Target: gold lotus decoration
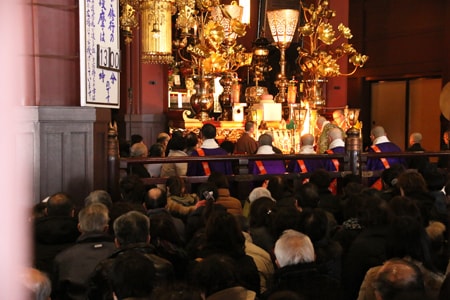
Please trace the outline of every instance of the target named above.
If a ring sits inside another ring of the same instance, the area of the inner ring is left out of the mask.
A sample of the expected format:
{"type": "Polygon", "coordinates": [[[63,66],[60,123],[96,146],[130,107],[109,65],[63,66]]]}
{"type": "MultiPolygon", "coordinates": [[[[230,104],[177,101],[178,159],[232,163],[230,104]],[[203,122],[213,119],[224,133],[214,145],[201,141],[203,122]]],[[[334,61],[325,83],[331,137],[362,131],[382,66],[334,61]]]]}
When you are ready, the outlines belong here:
{"type": "Polygon", "coordinates": [[[315,5],[313,4],[307,7],[300,1],[304,17],[304,24],[299,29],[300,35],[303,39],[304,45],[298,48],[299,58],[299,64],[303,72],[308,74],[314,79],[341,76],[349,76],[355,73],[358,67],[363,67],[369,57],[360,53],[350,44],[347,41],[352,38],[351,30],[341,23],[337,28],[338,35],[328,20],[336,16],[335,11],[329,8],[329,2],[325,0],[318,0],[315,5]],[[341,73],[338,61],[345,56],[349,56],[349,62],[355,67],[350,73],[341,73]],[[342,40],[340,44],[333,48],[332,45],[342,40]]]}
{"type": "Polygon", "coordinates": [[[176,0],[176,6],[178,11],[176,21],[176,28],[181,31],[180,40],[175,41],[175,45],[178,49],[179,57],[184,61],[190,64],[195,75],[217,75],[226,72],[236,71],[239,67],[250,64],[251,60],[251,53],[246,53],[245,48],[241,45],[236,43],[236,38],[246,35],[246,25],[240,21],[241,15],[234,15],[234,7],[239,7],[234,0],[230,5],[221,5],[219,0],[176,0]]]}

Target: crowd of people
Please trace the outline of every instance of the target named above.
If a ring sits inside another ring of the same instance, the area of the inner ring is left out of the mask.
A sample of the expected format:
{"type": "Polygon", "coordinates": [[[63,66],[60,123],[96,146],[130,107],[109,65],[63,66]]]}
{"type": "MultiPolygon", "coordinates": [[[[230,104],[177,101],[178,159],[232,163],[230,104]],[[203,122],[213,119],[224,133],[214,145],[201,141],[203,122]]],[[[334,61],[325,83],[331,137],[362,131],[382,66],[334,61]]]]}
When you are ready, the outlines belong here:
{"type": "MultiPolygon", "coordinates": [[[[137,166],[120,180],[120,199],[113,199],[106,191],[96,190],[89,194],[80,208],[70,196],[61,191],[35,205],[30,221],[33,227],[34,251],[33,274],[38,273],[43,291],[37,299],[171,299],[243,300],[356,299],[450,299],[449,254],[447,240],[450,185],[447,176],[427,160],[375,159],[366,163],[374,170],[382,170],[381,177],[368,187],[361,183],[361,178],[350,174],[342,179],[342,190],[335,190],[329,172],[339,168],[335,161],[302,160],[289,162],[258,160],[250,161],[249,170],[254,174],[274,174],[268,179],[256,185],[245,199],[239,198],[227,176],[233,173],[231,162],[209,160],[178,163],[164,163],[149,170],[145,165],[137,166]],[[300,184],[277,175],[287,170],[293,172],[310,172],[312,176],[300,184]],[[184,178],[186,176],[207,176],[207,181],[188,189],[184,178]],[[146,185],[142,178],[152,176],[168,177],[164,185],[146,185]]],[[[252,137],[254,125],[249,121],[244,128],[246,132],[233,148],[223,147],[216,140],[216,128],[211,124],[203,125],[199,139],[195,136],[185,136],[180,132],[160,135],[150,151],[156,156],[207,156],[240,153],[276,154],[270,134],[262,134],[257,142],[252,137]]],[[[340,153],[344,150],[344,132],[337,126],[328,126],[327,121],[320,120],[321,126],[326,129],[325,152],[340,153]]],[[[368,152],[400,151],[398,147],[390,141],[382,127],[378,126],[371,131],[373,143],[368,152]]],[[[130,151],[131,156],[149,156],[147,147],[139,136],[135,136],[130,151]]],[[[304,135],[302,139],[302,153],[313,153],[315,142],[314,135],[304,135]]],[[[411,135],[411,151],[423,151],[420,147],[421,135],[416,133],[411,135]]]]}

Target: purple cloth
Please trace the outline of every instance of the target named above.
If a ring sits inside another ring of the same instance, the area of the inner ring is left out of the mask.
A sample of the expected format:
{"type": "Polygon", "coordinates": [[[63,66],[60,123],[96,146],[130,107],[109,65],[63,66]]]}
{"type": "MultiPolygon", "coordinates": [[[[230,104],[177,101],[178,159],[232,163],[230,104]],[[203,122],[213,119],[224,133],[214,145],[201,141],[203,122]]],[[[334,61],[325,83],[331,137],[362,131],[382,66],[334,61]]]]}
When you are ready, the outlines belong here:
{"type": "MultiPolygon", "coordinates": [[[[268,175],[269,174],[284,174],[286,171],[285,165],[284,161],[280,160],[261,160],[265,169],[268,175]]],[[[249,174],[257,175],[261,173],[258,167],[255,162],[256,161],[249,161],[249,174]]]]}
{"type": "MultiPolygon", "coordinates": [[[[369,171],[382,170],[386,169],[385,168],[383,164],[379,158],[370,158],[367,160],[366,169],[369,171]]],[[[402,151],[398,146],[391,142],[386,142],[384,143],[376,144],[376,145],[380,150],[382,152],[402,152],[402,151]]],[[[392,158],[386,157],[390,167],[395,164],[400,164],[405,165],[405,162],[403,158],[395,157],[397,158],[392,158]]],[[[367,152],[376,152],[371,148],[373,147],[369,147],[367,152]]]]}
{"type": "MultiPolygon", "coordinates": [[[[219,172],[224,174],[229,175],[233,174],[232,169],[232,165],[231,161],[210,161],[208,162],[211,172],[219,172]]],[[[205,176],[204,168],[203,167],[202,162],[198,161],[188,162],[187,176],[205,176]]],[[[220,155],[222,156],[229,154],[225,150],[221,148],[207,149],[202,148],[206,156],[216,156],[220,155]]],[[[195,149],[190,156],[197,157],[199,156],[197,151],[195,149]]]]}
{"type": "MultiPolygon", "coordinates": [[[[323,168],[323,162],[319,159],[303,159],[303,161],[307,170],[307,172],[314,172],[315,170],[323,168]]],[[[297,173],[303,173],[298,163],[298,160],[293,160],[289,162],[288,168],[288,172],[297,173]]]]}
{"type": "MultiPolygon", "coordinates": [[[[324,169],[328,171],[333,172],[340,171],[338,170],[337,170],[335,165],[332,160],[333,159],[328,159],[324,161],[324,169]]],[[[337,147],[330,149],[333,153],[334,154],[338,154],[345,153],[345,147],[340,146],[338,147],[337,147]]],[[[340,165],[340,162],[339,163],[340,165]]]]}

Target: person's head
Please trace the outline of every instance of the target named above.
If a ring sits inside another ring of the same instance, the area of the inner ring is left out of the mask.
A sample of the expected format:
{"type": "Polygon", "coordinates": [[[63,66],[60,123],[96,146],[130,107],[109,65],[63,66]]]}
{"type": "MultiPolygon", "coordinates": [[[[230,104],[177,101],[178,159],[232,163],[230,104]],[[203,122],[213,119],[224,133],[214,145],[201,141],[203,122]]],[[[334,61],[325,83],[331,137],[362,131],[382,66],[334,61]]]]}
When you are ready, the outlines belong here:
{"type": "Polygon", "coordinates": [[[199,288],[193,285],[186,282],[174,282],[167,285],[161,286],[156,287],[153,292],[151,299],[166,300],[203,300],[202,294],[199,288]]]}
{"type": "Polygon", "coordinates": [[[319,192],[322,191],[327,190],[331,182],[331,178],[329,173],[323,169],[317,169],[311,174],[309,182],[317,186],[319,192]]]}
{"type": "Polygon", "coordinates": [[[150,228],[151,244],[157,245],[159,241],[167,241],[175,245],[182,245],[182,240],[174,224],[172,217],[168,214],[162,213],[161,213],[150,216],[150,228]]]}
{"type": "Polygon", "coordinates": [[[381,177],[383,184],[384,188],[391,188],[396,186],[398,181],[398,176],[406,170],[404,166],[400,164],[394,164],[389,168],[382,171],[381,177]]]}
{"type": "Polygon", "coordinates": [[[270,192],[271,196],[277,201],[282,199],[284,197],[290,193],[287,190],[287,185],[283,177],[274,175],[275,176],[272,176],[268,179],[267,188],[270,192]]]}
{"type": "Polygon", "coordinates": [[[310,182],[306,182],[298,187],[295,193],[296,197],[298,200],[298,205],[303,208],[315,208],[317,207],[320,200],[319,192],[318,187],[314,184],[310,182]]]}
{"type": "Polygon", "coordinates": [[[271,146],[273,141],[272,136],[266,133],[265,133],[261,135],[260,136],[258,140],[259,145],[262,146],[266,145],[271,146]]]}
{"type": "Polygon", "coordinates": [[[108,209],[111,209],[112,205],[112,200],[110,195],[107,191],[103,190],[94,190],[85,198],[84,202],[84,206],[87,206],[94,203],[101,203],[105,205],[108,209]]]}
{"type": "Polygon", "coordinates": [[[334,110],[332,116],[333,114],[333,119],[335,123],[339,125],[340,124],[345,120],[345,116],[343,110],[334,110]]]}
{"type": "Polygon", "coordinates": [[[186,147],[186,139],[182,136],[178,135],[174,135],[170,140],[170,141],[167,146],[168,150],[172,150],[183,151],[186,147]]]}
{"type": "Polygon", "coordinates": [[[144,254],[137,251],[128,251],[115,258],[112,265],[111,282],[112,289],[118,300],[136,298],[149,299],[155,285],[155,275],[156,271],[153,262],[144,254]]]}
{"type": "Polygon", "coordinates": [[[131,146],[137,143],[139,143],[143,142],[143,137],[141,135],[137,134],[133,134],[131,137],[131,146]]]}
{"type": "Polygon", "coordinates": [[[319,116],[316,121],[316,125],[319,130],[322,130],[324,125],[329,121],[323,116],[319,116]]]}
{"type": "Polygon", "coordinates": [[[142,213],[135,211],[131,211],[122,215],[115,220],[113,225],[115,237],[115,241],[118,248],[124,247],[131,244],[140,243],[148,243],[150,240],[149,227],[150,229],[150,222],[148,217],[142,213]]]}
{"type": "Polygon", "coordinates": [[[158,187],[152,187],[154,188],[149,189],[145,197],[145,208],[148,209],[164,208],[166,206],[167,202],[167,195],[165,191],[158,187]]]}
{"type": "Polygon", "coordinates": [[[426,182],[422,175],[418,172],[416,171],[408,170],[398,175],[397,185],[401,191],[402,195],[412,195],[410,194],[419,191],[425,192],[427,191],[427,187],[426,182]]]}
{"type": "Polygon", "coordinates": [[[227,141],[223,141],[220,145],[221,148],[223,149],[230,155],[234,153],[235,145],[235,144],[231,141],[225,140],[227,141]]]}
{"type": "Polygon", "coordinates": [[[122,178],[119,182],[119,188],[121,195],[122,199],[127,202],[141,204],[143,203],[145,194],[146,193],[145,186],[142,180],[136,175],[131,174],[122,178]]]}
{"type": "Polygon", "coordinates": [[[328,219],[326,214],[324,210],[320,208],[312,209],[308,208],[301,211],[298,230],[305,234],[310,238],[313,243],[315,243],[323,239],[327,236],[328,230],[328,219]]]}
{"type": "Polygon", "coordinates": [[[277,265],[281,268],[287,266],[306,263],[310,263],[315,261],[315,254],[313,245],[309,237],[306,235],[297,231],[291,229],[285,231],[278,239],[275,244],[274,252],[276,259],[277,265]]]}
{"type": "Polygon", "coordinates": [[[167,146],[169,139],[170,141],[170,136],[166,132],[162,132],[158,134],[157,138],[156,143],[162,144],[165,148],[167,146]]]}
{"type": "Polygon", "coordinates": [[[203,140],[210,139],[214,139],[216,136],[216,127],[213,125],[209,123],[206,124],[205,123],[201,129],[201,135],[203,140]]]}
{"type": "Polygon", "coordinates": [[[372,141],[377,138],[384,136],[386,136],[386,133],[383,127],[381,126],[374,126],[376,127],[372,128],[370,137],[372,141]]]}
{"type": "Polygon", "coordinates": [[[423,297],[425,299],[423,276],[419,268],[414,264],[403,259],[397,259],[399,258],[386,261],[378,271],[375,278],[373,285],[375,289],[375,294],[377,299],[386,300],[394,300],[399,295],[403,293],[420,293],[423,297]]]}
{"type": "Polygon", "coordinates": [[[159,143],[154,143],[150,148],[148,156],[151,157],[164,157],[165,153],[165,147],[163,144],[159,143]]]}
{"type": "Polygon", "coordinates": [[[361,207],[358,211],[358,217],[361,225],[368,228],[373,227],[385,226],[389,224],[391,213],[388,206],[387,202],[379,196],[369,194],[365,195],[363,193],[364,197],[361,207]]]}
{"type": "Polygon", "coordinates": [[[314,144],[315,139],[313,135],[308,133],[301,136],[301,145],[304,146],[313,146],[314,144]]]}
{"type": "Polygon", "coordinates": [[[168,195],[181,196],[185,193],[185,184],[184,179],[179,176],[171,176],[167,179],[166,184],[166,188],[168,195]]]}
{"type": "Polygon", "coordinates": [[[226,175],[220,172],[212,172],[207,181],[213,183],[218,187],[216,188],[224,188],[228,189],[229,187],[229,183],[226,175]]]}
{"type": "MultiPolygon", "coordinates": [[[[271,198],[274,202],[276,201],[272,198],[271,193],[267,188],[263,187],[255,187],[250,193],[248,197],[249,202],[251,203],[258,199],[262,197],[266,197],[271,198]]],[[[449,194],[450,196],[450,193],[449,194]]]]}
{"type": "Polygon", "coordinates": [[[146,145],[142,143],[136,143],[132,145],[130,149],[130,156],[133,157],[147,157],[148,155],[148,149],[146,145]]]}
{"type": "Polygon", "coordinates": [[[244,248],[245,238],[242,232],[240,225],[235,217],[226,211],[214,211],[209,217],[206,224],[205,232],[206,244],[213,249],[219,250],[233,257],[239,257],[245,254],[244,248]]]}
{"type": "Polygon", "coordinates": [[[416,144],[420,144],[422,141],[422,134],[418,132],[415,132],[411,134],[409,138],[409,144],[411,145],[416,144]]]}
{"type": "Polygon", "coordinates": [[[47,202],[46,212],[47,216],[62,216],[73,217],[74,215],[74,206],[73,202],[69,196],[70,195],[68,195],[64,193],[56,193],[49,197],[49,198],[47,202]]]}
{"type": "Polygon", "coordinates": [[[43,272],[37,269],[33,268],[27,268],[20,274],[21,283],[30,294],[30,299],[41,300],[47,300],[51,299],[50,297],[52,289],[51,282],[48,276],[43,272]]]}
{"type": "Polygon", "coordinates": [[[191,148],[195,148],[197,146],[198,142],[198,138],[197,134],[193,132],[189,132],[186,136],[186,146],[188,149],[191,148]]]}
{"type": "Polygon", "coordinates": [[[85,233],[91,233],[95,232],[97,233],[104,232],[108,232],[109,214],[108,208],[104,205],[100,203],[94,203],[87,206],[80,211],[78,215],[78,228],[80,232],[85,233]]]}
{"type": "Polygon", "coordinates": [[[343,135],[341,129],[339,128],[331,128],[328,132],[328,140],[331,142],[335,140],[341,139],[341,140],[343,139],[343,135]]]}
{"type": "Polygon", "coordinates": [[[245,124],[245,131],[249,133],[253,133],[255,129],[255,123],[252,121],[247,121],[245,124]]]}
{"type": "Polygon", "coordinates": [[[193,282],[205,293],[205,298],[215,293],[225,289],[241,285],[239,280],[237,267],[233,259],[229,256],[218,254],[214,254],[208,256],[202,260],[194,267],[192,275],[193,282]]]}
{"type": "Polygon", "coordinates": [[[272,198],[266,197],[261,197],[254,200],[251,204],[249,214],[249,223],[250,227],[271,227],[271,219],[273,211],[276,206],[275,202],[272,198]]]}
{"type": "Polygon", "coordinates": [[[391,211],[394,217],[408,216],[413,218],[420,222],[421,224],[422,220],[421,212],[415,201],[408,197],[404,196],[395,196],[391,199],[390,199],[388,204],[391,211]]]}

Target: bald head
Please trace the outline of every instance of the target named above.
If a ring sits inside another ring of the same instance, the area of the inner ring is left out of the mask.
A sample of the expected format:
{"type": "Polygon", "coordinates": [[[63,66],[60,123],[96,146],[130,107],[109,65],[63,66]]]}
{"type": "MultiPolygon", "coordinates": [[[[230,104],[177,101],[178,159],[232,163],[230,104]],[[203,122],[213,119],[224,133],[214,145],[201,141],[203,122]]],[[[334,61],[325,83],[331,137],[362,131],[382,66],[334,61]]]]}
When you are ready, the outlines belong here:
{"type": "Polygon", "coordinates": [[[301,145],[311,145],[311,147],[314,143],[314,136],[311,134],[305,134],[301,136],[301,145]]]}
{"type": "Polygon", "coordinates": [[[417,143],[421,143],[422,141],[422,134],[417,132],[415,132],[410,135],[410,144],[412,145],[417,143]]]}
{"type": "Polygon", "coordinates": [[[383,136],[386,136],[386,133],[383,127],[381,126],[378,126],[374,127],[371,131],[371,133],[375,139],[376,138],[383,136]]]}
{"type": "Polygon", "coordinates": [[[331,128],[328,132],[328,137],[333,141],[337,139],[343,139],[343,137],[341,129],[337,128],[331,128]]]}

